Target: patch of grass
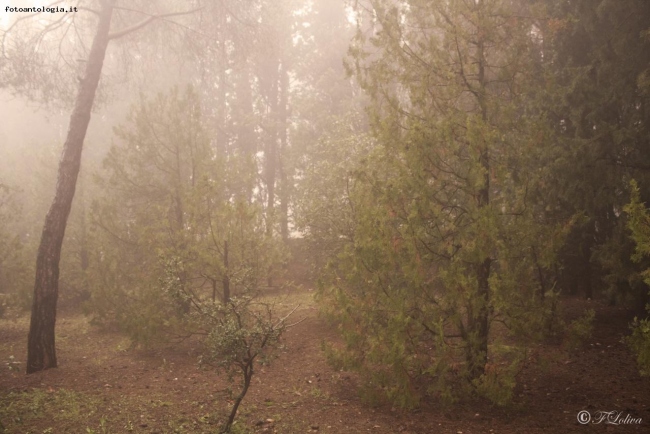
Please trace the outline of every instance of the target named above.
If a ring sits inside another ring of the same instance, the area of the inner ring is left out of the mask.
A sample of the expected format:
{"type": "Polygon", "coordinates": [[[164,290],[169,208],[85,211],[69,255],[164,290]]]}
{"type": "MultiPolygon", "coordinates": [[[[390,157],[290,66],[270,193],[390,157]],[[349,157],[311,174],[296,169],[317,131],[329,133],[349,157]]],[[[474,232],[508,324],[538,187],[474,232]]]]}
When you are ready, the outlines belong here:
{"type": "Polygon", "coordinates": [[[124,352],[129,350],[132,346],[132,343],[130,339],[126,337],[125,337],[121,339],[120,339],[116,345],[116,351],[120,352],[124,352]]]}
{"type": "Polygon", "coordinates": [[[328,399],[329,395],[319,387],[317,386],[315,387],[314,387],[310,390],[310,394],[312,397],[317,398],[328,399]]]}
{"type": "Polygon", "coordinates": [[[108,425],[108,421],[106,417],[102,416],[100,419],[99,425],[97,429],[96,430],[88,427],[86,427],[86,433],[89,434],[108,434],[112,433],[108,425]]]}
{"type": "Polygon", "coordinates": [[[251,434],[254,432],[240,421],[235,421],[231,427],[229,433],[232,434],[251,434]]]}
{"type": "Polygon", "coordinates": [[[64,389],[54,390],[33,389],[25,392],[13,392],[0,396],[0,418],[3,422],[7,432],[23,432],[26,424],[31,425],[38,421],[42,421],[46,426],[48,421],[56,421],[57,426],[66,426],[77,427],[81,426],[98,411],[100,400],[96,397],[64,389]]]}
{"type": "Polygon", "coordinates": [[[198,425],[198,421],[194,424],[187,416],[178,412],[175,403],[163,400],[167,397],[161,395],[149,396],[136,396],[122,395],[108,398],[64,389],[34,389],[24,392],[12,392],[0,395],[0,417],[6,433],[43,433],[52,427],[52,433],[71,433],[102,434],[134,432],[141,423],[153,428],[162,428],[162,432],[174,432],[183,433],[194,432],[193,425],[198,425]]]}

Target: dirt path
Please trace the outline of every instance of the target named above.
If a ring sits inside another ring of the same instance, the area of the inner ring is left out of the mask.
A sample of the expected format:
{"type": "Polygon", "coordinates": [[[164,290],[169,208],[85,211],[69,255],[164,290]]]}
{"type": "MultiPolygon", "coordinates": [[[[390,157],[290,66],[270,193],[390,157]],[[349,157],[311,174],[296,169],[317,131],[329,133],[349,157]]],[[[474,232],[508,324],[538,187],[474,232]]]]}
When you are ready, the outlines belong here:
{"type": "MultiPolygon", "coordinates": [[[[318,317],[314,304],[307,303],[294,316],[305,319],[286,333],[283,349],[271,365],[259,368],[239,416],[238,432],[301,433],[474,433],[533,433],[650,432],[650,381],[639,377],[633,359],[621,339],[626,332],[630,314],[623,309],[575,300],[566,303],[566,310],[572,315],[593,307],[597,313],[594,335],[581,350],[569,356],[557,345],[540,346],[536,352],[542,362],[522,372],[515,405],[509,409],[496,408],[484,403],[468,403],[452,408],[442,408],[430,402],[417,412],[403,412],[389,407],[371,408],[361,403],[355,391],[353,374],[335,371],[327,365],[321,349],[321,342],[336,339],[336,333],[318,317]],[[594,424],[580,425],[575,417],[582,409],[594,414],[598,411],[619,411],[642,420],[641,424],[618,425],[594,424]]],[[[116,333],[104,333],[90,326],[83,316],[63,316],[58,323],[59,368],[29,376],[23,375],[27,318],[16,321],[0,320],[0,419],[7,433],[168,433],[210,433],[215,431],[229,404],[224,390],[228,385],[226,379],[212,371],[198,368],[196,351],[191,342],[155,351],[128,350],[129,341],[116,333]]],[[[303,302],[309,295],[297,294],[303,302]]]]}

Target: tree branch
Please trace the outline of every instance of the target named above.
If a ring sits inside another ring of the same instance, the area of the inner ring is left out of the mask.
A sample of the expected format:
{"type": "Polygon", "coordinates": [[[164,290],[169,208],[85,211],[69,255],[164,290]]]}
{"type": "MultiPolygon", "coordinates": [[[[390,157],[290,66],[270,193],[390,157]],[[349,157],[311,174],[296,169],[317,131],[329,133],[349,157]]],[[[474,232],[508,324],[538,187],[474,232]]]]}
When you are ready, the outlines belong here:
{"type": "MultiPolygon", "coordinates": [[[[6,59],[6,53],[5,49],[6,43],[6,38],[9,33],[21,22],[32,18],[38,15],[42,15],[41,13],[37,12],[31,14],[19,17],[5,30],[2,33],[1,49],[2,57],[6,59]]],[[[42,32],[43,33],[49,32],[51,27],[60,23],[65,19],[67,14],[61,14],[60,18],[47,25],[42,32]]],[[[58,0],[44,7],[51,7],[57,4],[62,2],[62,0],[58,0]]]]}
{"type": "MultiPolygon", "coordinates": [[[[294,307],[292,311],[290,311],[287,315],[282,318],[272,327],[274,331],[278,329],[300,306],[301,305],[298,305],[294,307]]],[[[292,327],[298,324],[303,321],[302,320],[298,322],[291,325],[292,327]]]]}
{"type": "Polygon", "coordinates": [[[108,34],[108,39],[112,40],[120,38],[136,31],[144,27],[149,24],[155,20],[173,16],[185,15],[193,13],[198,11],[203,8],[198,8],[189,11],[181,12],[175,12],[164,14],[152,15],[146,18],[140,22],[124,29],[108,34]]]}

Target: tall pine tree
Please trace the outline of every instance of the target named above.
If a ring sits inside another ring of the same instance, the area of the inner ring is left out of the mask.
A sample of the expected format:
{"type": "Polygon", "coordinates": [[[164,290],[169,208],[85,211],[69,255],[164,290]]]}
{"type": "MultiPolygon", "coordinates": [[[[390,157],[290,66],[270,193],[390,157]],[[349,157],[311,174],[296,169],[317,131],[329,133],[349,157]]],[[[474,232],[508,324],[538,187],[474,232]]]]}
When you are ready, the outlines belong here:
{"type": "Polygon", "coordinates": [[[464,392],[477,391],[502,404],[509,399],[513,382],[509,370],[496,368],[496,361],[517,361],[491,336],[494,325],[529,336],[540,329],[547,313],[536,272],[536,258],[553,256],[557,230],[540,226],[529,194],[538,184],[537,153],[549,136],[542,114],[526,102],[539,82],[534,76],[542,48],[533,16],[535,11],[524,10],[524,2],[494,0],[433,2],[421,0],[369,0],[355,10],[358,23],[358,34],[352,48],[351,70],[371,99],[369,111],[378,148],[356,168],[354,188],[348,193],[354,229],[348,245],[331,266],[332,278],[322,291],[331,315],[340,323],[348,346],[333,352],[334,359],[348,367],[361,369],[374,391],[381,391],[390,399],[407,407],[429,393],[453,400],[464,392]]]}

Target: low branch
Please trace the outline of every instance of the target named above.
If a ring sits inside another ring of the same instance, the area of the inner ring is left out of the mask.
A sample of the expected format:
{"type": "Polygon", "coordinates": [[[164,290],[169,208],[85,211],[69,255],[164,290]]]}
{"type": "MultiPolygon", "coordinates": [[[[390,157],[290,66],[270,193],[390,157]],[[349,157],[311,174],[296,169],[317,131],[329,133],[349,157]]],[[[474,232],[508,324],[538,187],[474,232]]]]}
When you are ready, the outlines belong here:
{"type": "Polygon", "coordinates": [[[164,18],[172,16],[177,16],[190,14],[198,11],[203,8],[198,8],[189,11],[181,12],[175,12],[164,14],[151,15],[140,22],[124,29],[108,34],[108,39],[112,40],[120,38],[136,31],[144,27],[149,24],[155,20],[164,18]]]}
{"type": "MultiPolygon", "coordinates": [[[[273,327],[273,330],[275,330],[279,327],[296,311],[300,305],[298,305],[294,307],[294,309],[285,316],[278,321],[273,327]]],[[[291,325],[291,327],[300,323],[302,320],[299,322],[295,323],[291,325]]],[[[287,328],[289,327],[288,325],[287,328]]]]}
{"type": "Polygon", "coordinates": [[[285,328],[286,329],[288,329],[300,324],[300,323],[304,322],[307,318],[308,317],[305,317],[300,320],[294,323],[286,325],[285,328]]]}
{"type": "Polygon", "coordinates": [[[94,9],[82,6],[77,6],[77,9],[80,10],[86,11],[92,13],[97,16],[99,17],[100,16],[100,12],[94,9]]]}

